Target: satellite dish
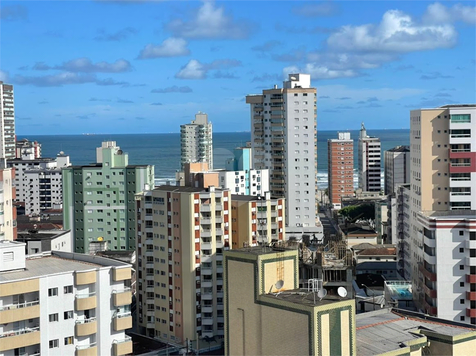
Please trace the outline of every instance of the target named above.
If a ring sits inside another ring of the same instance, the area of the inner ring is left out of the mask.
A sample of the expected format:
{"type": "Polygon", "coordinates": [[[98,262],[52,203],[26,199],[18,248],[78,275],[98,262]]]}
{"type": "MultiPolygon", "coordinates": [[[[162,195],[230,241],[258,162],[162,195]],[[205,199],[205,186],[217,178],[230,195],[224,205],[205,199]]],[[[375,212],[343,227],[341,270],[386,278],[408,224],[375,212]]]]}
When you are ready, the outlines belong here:
{"type": "Polygon", "coordinates": [[[344,298],[345,297],[347,296],[347,292],[346,288],[342,287],[339,287],[337,291],[337,292],[339,296],[344,298]]]}
{"type": "Polygon", "coordinates": [[[279,290],[282,288],[283,288],[284,282],[283,280],[278,280],[275,285],[275,288],[279,290]]]}
{"type": "Polygon", "coordinates": [[[317,294],[317,295],[320,299],[321,300],[327,296],[327,290],[324,288],[323,288],[319,290],[317,294]]]}

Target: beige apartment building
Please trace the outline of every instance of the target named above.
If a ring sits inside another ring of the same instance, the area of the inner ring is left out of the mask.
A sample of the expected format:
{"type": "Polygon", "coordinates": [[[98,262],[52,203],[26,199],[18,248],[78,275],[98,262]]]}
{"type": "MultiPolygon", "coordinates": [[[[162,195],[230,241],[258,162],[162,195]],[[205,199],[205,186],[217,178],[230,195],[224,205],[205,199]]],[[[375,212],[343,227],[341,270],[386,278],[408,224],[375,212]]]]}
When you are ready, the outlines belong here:
{"type": "Polygon", "coordinates": [[[237,248],[249,246],[266,245],[278,241],[283,241],[285,238],[285,226],[284,222],[285,210],[285,202],[284,198],[271,198],[270,193],[266,193],[263,197],[250,196],[246,195],[232,195],[231,205],[232,209],[231,213],[232,219],[232,247],[237,248]]]}
{"type": "Polygon", "coordinates": [[[353,153],[354,149],[353,145],[353,141],[350,137],[350,132],[338,132],[338,139],[328,139],[328,194],[330,202],[334,209],[341,209],[341,198],[345,196],[353,196],[354,189],[353,184],[353,153]]]}
{"type": "Polygon", "coordinates": [[[410,113],[411,134],[410,143],[410,202],[409,233],[411,273],[414,295],[418,306],[429,314],[452,320],[476,324],[476,157],[476,105],[447,105],[438,108],[414,110],[410,113]]]}
{"type": "Polygon", "coordinates": [[[108,355],[123,355],[132,353],[132,341],[124,332],[132,327],[132,319],[130,310],[131,298],[131,264],[95,256],[56,251],[29,256],[25,257],[25,243],[2,240],[0,246],[0,356],[29,355],[66,355],[85,356],[108,355]]]}
{"type": "Polygon", "coordinates": [[[185,345],[186,340],[197,340],[197,338],[212,337],[219,341],[224,336],[223,271],[223,252],[229,248],[232,235],[230,227],[231,213],[231,195],[229,190],[222,190],[214,187],[200,188],[177,186],[160,186],[136,195],[137,213],[137,302],[139,330],[146,335],[172,344],[185,345]]]}

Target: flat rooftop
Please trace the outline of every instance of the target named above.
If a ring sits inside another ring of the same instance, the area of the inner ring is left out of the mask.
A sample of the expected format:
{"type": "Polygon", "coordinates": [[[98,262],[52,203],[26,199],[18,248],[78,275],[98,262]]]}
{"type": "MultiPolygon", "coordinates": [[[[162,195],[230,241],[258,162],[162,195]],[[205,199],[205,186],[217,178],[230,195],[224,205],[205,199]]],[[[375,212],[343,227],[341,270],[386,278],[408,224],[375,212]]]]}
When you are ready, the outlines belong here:
{"type": "Polygon", "coordinates": [[[292,290],[288,290],[278,293],[272,293],[260,295],[260,298],[267,299],[277,299],[288,302],[312,307],[326,305],[345,300],[349,300],[349,298],[332,295],[328,295],[322,299],[318,297],[316,293],[308,292],[307,289],[294,289],[292,290]]]}
{"type": "Polygon", "coordinates": [[[446,218],[450,217],[457,218],[462,218],[466,219],[471,218],[476,219],[476,210],[449,210],[445,211],[420,211],[420,214],[427,217],[434,218],[444,217],[446,218]]]}
{"type": "Polygon", "coordinates": [[[53,252],[40,255],[32,255],[26,259],[26,268],[17,270],[0,272],[0,283],[11,282],[17,280],[37,278],[42,276],[67,273],[77,271],[84,271],[91,270],[96,268],[112,266],[130,266],[129,264],[105,258],[95,256],[83,255],[71,253],[53,251],[53,252]]]}
{"type": "Polygon", "coordinates": [[[296,248],[284,247],[280,247],[258,246],[254,246],[252,247],[246,247],[237,249],[233,249],[226,251],[229,255],[236,253],[244,253],[256,255],[275,254],[279,252],[292,251],[296,250],[296,248]]]}
{"type": "Polygon", "coordinates": [[[423,330],[432,331],[441,335],[454,336],[465,334],[469,332],[475,332],[476,328],[468,324],[458,323],[429,317],[425,319],[422,314],[392,309],[385,309],[355,315],[356,317],[357,355],[373,355],[401,349],[401,344],[421,337],[414,333],[423,330]]]}

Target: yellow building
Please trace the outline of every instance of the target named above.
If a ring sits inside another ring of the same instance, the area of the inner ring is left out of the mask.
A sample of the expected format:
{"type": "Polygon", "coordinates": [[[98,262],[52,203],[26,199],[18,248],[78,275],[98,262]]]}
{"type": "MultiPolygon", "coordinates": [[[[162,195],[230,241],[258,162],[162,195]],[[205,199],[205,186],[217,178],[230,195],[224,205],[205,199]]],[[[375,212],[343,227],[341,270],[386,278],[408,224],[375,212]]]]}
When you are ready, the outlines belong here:
{"type": "Polygon", "coordinates": [[[473,355],[476,348],[476,328],[469,324],[448,321],[413,312],[394,309],[386,309],[355,315],[355,300],[330,294],[321,299],[322,293],[315,294],[306,287],[298,289],[298,251],[276,247],[252,247],[227,251],[224,256],[225,310],[225,355],[409,355],[413,356],[426,355],[473,355]]]}

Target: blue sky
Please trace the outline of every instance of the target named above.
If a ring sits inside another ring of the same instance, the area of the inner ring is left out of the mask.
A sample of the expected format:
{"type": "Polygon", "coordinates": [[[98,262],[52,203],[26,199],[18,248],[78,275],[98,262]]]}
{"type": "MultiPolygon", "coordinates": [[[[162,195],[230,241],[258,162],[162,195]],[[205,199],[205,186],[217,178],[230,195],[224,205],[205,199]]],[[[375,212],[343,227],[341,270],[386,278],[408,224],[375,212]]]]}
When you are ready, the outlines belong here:
{"type": "Polygon", "coordinates": [[[433,107],[447,104],[476,102],[476,15],[475,2],[379,1],[334,1],[330,2],[268,1],[104,1],[2,1],[0,5],[0,80],[14,84],[17,126],[17,134],[136,133],[179,132],[179,124],[188,122],[198,110],[208,113],[216,132],[245,131],[250,129],[249,108],[244,99],[246,94],[256,93],[275,84],[280,85],[289,72],[310,73],[318,94],[318,130],[358,129],[362,120],[369,129],[409,128],[409,110],[422,107],[433,107]]]}

